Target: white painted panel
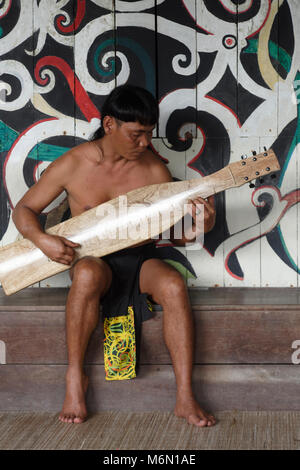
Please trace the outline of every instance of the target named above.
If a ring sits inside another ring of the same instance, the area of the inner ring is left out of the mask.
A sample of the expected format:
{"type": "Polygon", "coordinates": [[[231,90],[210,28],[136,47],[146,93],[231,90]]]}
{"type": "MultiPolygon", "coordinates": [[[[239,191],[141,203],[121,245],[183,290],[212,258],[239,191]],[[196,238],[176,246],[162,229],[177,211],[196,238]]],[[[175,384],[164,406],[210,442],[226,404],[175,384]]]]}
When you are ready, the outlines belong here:
{"type": "MultiPolygon", "coordinates": [[[[224,282],[225,286],[230,286],[240,287],[247,286],[249,287],[260,286],[260,263],[259,218],[256,210],[251,200],[253,189],[249,188],[249,182],[241,186],[226,191],[226,217],[227,225],[230,235],[224,243],[224,282]],[[239,272],[230,270],[227,262],[231,253],[235,253],[242,272],[239,272]]],[[[249,157],[252,156],[252,151],[259,152],[259,139],[255,137],[248,138],[243,138],[233,139],[232,146],[230,163],[241,160],[241,155],[249,157]]]]}
{"type": "MultiPolygon", "coordinates": [[[[211,70],[204,80],[199,81],[197,85],[197,109],[206,112],[215,116],[222,122],[229,134],[230,139],[238,132],[239,127],[236,114],[237,102],[236,84],[232,84],[232,88],[233,92],[228,92],[221,95],[219,92],[215,94],[214,90],[219,86],[227,87],[223,80],[223,85],[219,85],[224,78],[225,74],[230,74],[237,80],[237,26],[235,22],[230,22],[222,20],[210,12],[203,0],[197,0],[196,5],[196,11],[197,25],[204,32],[197,32],[197,42],[198,60],[200,60],[200,71],[201,69],[201,53],[210,53],[215,54],[214,62],[211,70]]],[[[235,10],[235,5],[231,2],[230,7],[235,10]]]]}
{"type": "MultiPolygon", "coordinates": [[[[269,49],[270,43],[270,36],[273,26],[278,31],[277,19],[278,5],[278,0],[271,1],[273,2],[261,1],[257,12],[252,4],[253,16],[246,21],[239,21],[238,26],[238,81],[240,86],[247,92],[254,96],[252,101],[255,103],[255,98],[263,100],[251,113],[243,124],[241,130],[241,135],[248,136],[277,136],[278,82],[280,78],[271,61],[269,49]],[[241,57],[247,57],[247,55],[253,55],[257,61],[259,72],[266,86],[258,82],[255,76],[245,67],[241,57]]],[[[247,95],[240,89],[238,98],[239,108],[243,105],[243,95],[247,95]]],[[[251,97],[245,98],[245,102],[251,103],[251,97]]]]}
{"type": "MultiPolygon", "coordinates": [[[[223,286],[224,279],[223,268],[223,249],[222,244],[213,257],[206,249],[198,244],[196,249],[190,248],[186,250],[186,255],[192,266],[197,276],[197,279],[188,278],[188,285],[191,287],[200,287],[223,286]]],[[[189,150],[186,151],[186,179],[202,178],[203,176],[197,171],[188,166],[188,163],[192,161],[199,153],[204,143],[204,139],[199,131],[197,139],[193,139],[193,143],[189,150]]]]}
{"type": "MultiPolygon", "coordinates": [[[[181,127],[176,130],[179,139],[186,140],[186,133],[190,133],[193,137],[197,137],[196,117],[197,103],[196,80],[195,76],[199,62],[199,58],[197,52],[197,43],[196,28],[192,26],[183,24],[158,15],[157,18],[157,32],[158,78],[158,94],[160,97],[160,114],[158,132],[159,137],[166,137],[166,130],[168,122],[174,111],[182,110],[183,113],[186,108],[191,108],[195,110],[191,115],[191,119],[181,123],[181,127]],[[172,61],[172,68],[178,81],[181,79],[187,79],[188,85],[180,87],[175,83],[169,82],[169,89],[165,91],[168,80],[164,73],[164,60],[172,61]],[[184,52],[180,53],[170,50],[168,51],[164,49],[164,36],[171,38],[183,45],[184,52]]],[[[183,1],[183,5],[191,16],[196,19],[196,0],[183,1]]]]}
{"type": "Polygon", "coordinates": [[[40,282],[40,287],[70,287],[71,285],[71,281],[69,275],[69,270],[65,272],[61,273],[51,277],[45,280],[40,282]]]}
{"type": "Polygon", "coordinates": [[[188,284],[191,287],[223,287],[224,281],[223,246],[221,245],[217,250],[213,257],[205,248],[203,248],[197,251],[187,251],[187,257],[194,269],[197,275],[197,279],[189,279],[188,284]]]}
{"type": "MultiPolygon", "coordinates": [[[[276,254],[276,248],[271,246],[266,236],[262,236],[261,241],[261,259],[262,287],[268,286],[272,287],[279,286],[284,287],[297,286],[297,273],[280,258],[286,256],[291,264],[296,266],[298,261],[298,247],[297,243],[298,221],[298,209],[296,204],[290,204],[288,195],[293,193],[299,187],[297,175],[299,158],[299,149],[295,148],[291,155],[288,163],[286,169],[282,169],[281,173],[277,173],[276,179],[270,181],[275,181],[277,192],[275,188],[268,189],[268,180],[266,180],[266,189],[272,201],[272,208],[264,222],[264,231],[278,233],[279,239],[276,244],[280,251],[276,254]],[[280,180],[280,174],[284,175],[280,180]],[[272,220],[275,220],[275,227],[272,220]]],[[[261,138],[261,142],[268,148],[272,146],[272,139],[261,138]]]]}
{"type": "MultiPolygon", "coordinates": [[[[186,180],[186,165],[185,152],[180,152],[172,150],[171,146],[167,139],[157,138],[152,140],[153,146],[158,155],[164,159],[167,167],[171,173],[174,178],[181,180],[186,180]]],[[[178,246],[174,245],[175,249],[180,251],[186,257],[186,251],[185,247],[178,246]]],[[[159,244],[163,245],[166,244],[170,244],[169,240],[165,239],[160,241],[159,244]]],[[[187,278],[184,279],[187,281],[187,278]]]]}
{"type": "MultiPolygon", "coordinates": [[[[33,20],[33,0],[23,1],[20,2],[20,9],[17,23],[6,36],[2,37],[0,41],[0,79],[1,83],[0,102],[0,110],[17,114],[21,112],[29,112],[29,106],[33,96],[33,82],[32,78],[33,66],[33,60],[29,53],[32,52],[33,42],[28,39],[32,36],[34,27],[33,20]],[[22,48],[18,49],[20,55],[10,53],[19,46],[26,40],[26,46],[29,50],[22,48]],[[5,74],[9,76],[8,83],[4,79],[1,74],[5,74]],[[8,54],[10,58],[5,57],[1,59],[1,55],[8,54]],[[22,62],[26,57],[26,67],[22,62]]],[[[19,135],[11,147],[6,157],[5,171],[3,173],[3,183],[7,188],[8,195],[12,205],[8,205],[11,211],[20,198],[19,185],[26,187],[23,174],[23,167],[24,161],[21,141],[29,143],[27,137],[21,135],[25,128],[20,130],[19,135]],[[18,150],[19,155],[12,151],[19,141],[18,150]]],[[[6,245],[16,240],[18,232],[14,224],[10,213],[9,223],[1,241],[1,246],[6,245]]],[[[6,14],[8,14],[11,7],[11,2],[5,2],[2,6],[3,8],[1,12],[2,21],[6,22],[6,14]]],[[[6,191],[3,186],[2,191],[6,191]]]]}

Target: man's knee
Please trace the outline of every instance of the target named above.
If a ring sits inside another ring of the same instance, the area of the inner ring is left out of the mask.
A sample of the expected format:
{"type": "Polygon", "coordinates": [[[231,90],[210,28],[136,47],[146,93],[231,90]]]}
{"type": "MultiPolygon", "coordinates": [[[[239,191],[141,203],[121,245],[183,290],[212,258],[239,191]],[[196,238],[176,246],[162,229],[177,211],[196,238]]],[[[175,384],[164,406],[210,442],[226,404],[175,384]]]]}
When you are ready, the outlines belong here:
{"type": "Polygon", "coordinates": [[[160,303],[163,304],[170,301],[173,301],[181,297],[186,295],[187,290],[185,281],[183,277],[179,272],[174,269],[169,271],[160,281],[159,285],[157,289],[159,298],[160,298],[160,303]]]}
{"type": "Polygon", "coordinates": [[[98,288],[102,286],[107,289],[111,281],[111,271],[109,266],[102,260],[98,258],[92,257],[84,257],[76,262],[72,269],[70,275],[73,282],[76,281],[80,283],[80,285],[85,287],[89,289],[98,288]]]}

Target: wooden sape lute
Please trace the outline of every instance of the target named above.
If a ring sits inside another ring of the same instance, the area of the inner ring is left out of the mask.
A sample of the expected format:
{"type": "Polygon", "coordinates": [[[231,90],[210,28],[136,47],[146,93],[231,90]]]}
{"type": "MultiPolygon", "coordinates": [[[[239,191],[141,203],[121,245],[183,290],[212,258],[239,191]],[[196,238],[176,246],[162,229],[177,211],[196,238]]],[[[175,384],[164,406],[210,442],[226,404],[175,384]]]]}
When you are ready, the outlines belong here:
{"type": "MultiPolygon", "coordinates": [[[[46,232],[50,234],[63,236],[76,243],[80,243],[81,247],[76,249],[76,256],[75,260],[88,255],[99,257],[131,246],[157,236],[167,230],[183,217],[187,211],[186,207],[189,200],[199,196],[205,198],[227,189],[240,186],[252,180],[280,169],[276,156],[272,150],[232,163],[220,170],[205,177],[183,181],[154,184],[136,189],[97,206],[79,215],[69,219],[50,228],[46,232]],[[148,228],[139,232],[138,227],[148,228]],[[127,209],[123,205],[127,202],[127,209]]],[[[70,268],[70,266],[49,260],[45,254],[26,238],[0,248],[0,278],[5,294],[9,295],[33,284],[70,268]]]]}

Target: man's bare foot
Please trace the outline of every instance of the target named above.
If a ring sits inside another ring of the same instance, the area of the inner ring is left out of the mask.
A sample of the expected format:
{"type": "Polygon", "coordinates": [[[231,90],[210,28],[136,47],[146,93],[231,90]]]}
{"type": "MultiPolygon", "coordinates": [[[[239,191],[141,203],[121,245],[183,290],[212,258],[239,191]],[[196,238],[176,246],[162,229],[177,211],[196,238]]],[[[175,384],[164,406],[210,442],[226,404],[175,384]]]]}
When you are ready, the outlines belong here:
{"type": "Polygon", "coordinates": [[[88,377],[82,373],[69,370],[66,375],[66,394],[65,399],[62,410],[59,416],[59,420],[65,423],[74,423],[78,424],[84,422],[87,416],[87,412],[85,402],[85,396],[88,386],[88,377]]]}
{"type": "Polygon", "coordinates": [[[177,400],[174,412],[175,415],[186,419],[188,423],[201,427],[212,426],[216,424],[216,420],[213,415],[209,414],[202,409],[197,402],[193,396],[190,395],[186,396],[178,397],[177,400]]]}

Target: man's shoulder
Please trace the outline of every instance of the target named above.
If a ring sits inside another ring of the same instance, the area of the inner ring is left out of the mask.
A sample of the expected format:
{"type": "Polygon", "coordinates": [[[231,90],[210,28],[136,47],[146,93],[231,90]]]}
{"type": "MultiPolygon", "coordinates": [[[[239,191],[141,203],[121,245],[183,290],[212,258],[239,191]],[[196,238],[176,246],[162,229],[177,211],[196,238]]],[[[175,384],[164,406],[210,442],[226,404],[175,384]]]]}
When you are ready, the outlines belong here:
{"type": "Polygon", "coordinates": [[[147,149],[147,150],[144,155],[144,161],[148,168],[153,174],[155,178],[155,179],[162,180],[162,182],[168,181],[172,181],[172,176],[168,168],[167,167],[166,163],[150,149],[147,149]]]}
{"type": "Polygon", "coordinates": [[[69,159],[70,160],[82,159],[87,156],[88,156],[91,150],[91,142],[87,141],[79,144],[72,148],[67,152],[66,151],[65,157],[69,159]]]}
{"type": "Polygon", "coordinates": [[[65,182],[69,180],[73,176],[75,171],[78,170],[80,159],[80,155],[82,155],[85,144],[81,144],[68,150],[59,157],[52,162],[44,172],[44,176],[48,178],[56,178],[58,177],[65,182]]]}
{"type": "Polygon", "coordinates": [[[56,165],[63,166],[61,167],[66,166],[70,167],[78,165],[79,161],[83,159],[82,158],[87,152],[89,147],[89,143],[88,142],[84,142],[72,148],[71,148],[63,154],[57,159],[55,161],[56,165]]]}

